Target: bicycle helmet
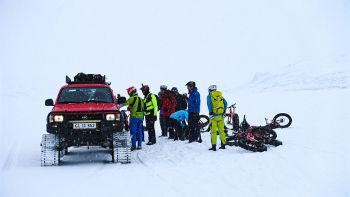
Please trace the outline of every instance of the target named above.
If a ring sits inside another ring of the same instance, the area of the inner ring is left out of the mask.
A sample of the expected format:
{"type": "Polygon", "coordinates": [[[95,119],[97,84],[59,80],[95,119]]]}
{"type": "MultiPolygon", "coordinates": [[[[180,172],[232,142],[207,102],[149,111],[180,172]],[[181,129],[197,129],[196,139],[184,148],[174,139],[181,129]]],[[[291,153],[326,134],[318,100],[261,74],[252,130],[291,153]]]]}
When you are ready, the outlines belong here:
{"type": "Polygon", "coordinates": [[[130,87],[126,89],[128,94],[131,95],[132,95],[132,94],[137,92],[137,89],[133,86],[130,87]]]}
{"type": "Polygon", "coordinates": [[[171,88],[171,91],[175,93],[178,93],[178,89],[176,87],[172,87],[174,88],[171,88]]]}
{"type": "Polygon", "coordinates": [[[142,84],[142,87],[139,89],[143,92],[148,92],[150,88],[148,87],[150,86],[146,85],[142,84]]]}
{"type": "Polygon", "coordinates": [[[189,81],[186,85],[186,86],[195,87],[196,87],[196,83],[193,81],[189,81]]]}
{"type": "Polygon", "coordinates": [[[210,85],[208,88],[209,92],[214,91],[218,90],[217,89],[217,86],[215,85],[210,85]]]}

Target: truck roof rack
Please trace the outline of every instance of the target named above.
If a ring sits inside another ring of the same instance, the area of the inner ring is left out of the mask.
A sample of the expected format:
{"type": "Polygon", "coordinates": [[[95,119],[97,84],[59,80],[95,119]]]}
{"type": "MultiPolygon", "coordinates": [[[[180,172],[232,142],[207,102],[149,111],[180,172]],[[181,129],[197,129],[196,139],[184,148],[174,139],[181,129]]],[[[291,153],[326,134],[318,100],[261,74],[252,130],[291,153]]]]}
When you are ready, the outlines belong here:
{"type": "Polygon", "coordinates": [[[79,73],[75,76],[73,82],[67,75],[66,78],[66,83],[69,84],[105,84],[109,85],[112,83],[108,83],[107,84],[105,75],[102,76],[101,74],[87,74],[80,72],[82,73],[79,73]]]}

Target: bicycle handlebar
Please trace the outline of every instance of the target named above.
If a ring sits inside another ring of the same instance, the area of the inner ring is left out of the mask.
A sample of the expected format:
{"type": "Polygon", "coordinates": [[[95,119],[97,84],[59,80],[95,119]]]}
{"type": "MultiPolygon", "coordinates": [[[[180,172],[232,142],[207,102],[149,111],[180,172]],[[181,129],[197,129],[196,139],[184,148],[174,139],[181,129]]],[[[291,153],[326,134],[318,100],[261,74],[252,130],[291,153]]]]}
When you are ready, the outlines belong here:
{"type": "Polygon", "coordinates": [[[235,103],[230,106],[228,107],[231,108],[231,107],[235,108],[236,103],[235,103]]]}

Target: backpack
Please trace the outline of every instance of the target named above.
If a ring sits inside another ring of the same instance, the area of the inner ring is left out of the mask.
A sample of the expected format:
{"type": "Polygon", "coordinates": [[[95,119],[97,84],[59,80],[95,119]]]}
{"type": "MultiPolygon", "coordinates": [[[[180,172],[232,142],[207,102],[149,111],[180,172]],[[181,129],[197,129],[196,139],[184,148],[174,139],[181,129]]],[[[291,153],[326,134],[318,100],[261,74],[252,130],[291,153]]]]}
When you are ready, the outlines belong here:
{"type": "Polygon", "coordinates": [[[210,98],[212,106],[212,110],[214,114],[223,114],[224,112],[224,103],[222,93],[219,91],[212,91],[210,94],[210,98]]]}
{"type": "Polygon", "coordinates": [[[156,94],[151,94],[154,95],[156,97],[158,109],[160,108],[160,100],[158,95],[156,94]]]}

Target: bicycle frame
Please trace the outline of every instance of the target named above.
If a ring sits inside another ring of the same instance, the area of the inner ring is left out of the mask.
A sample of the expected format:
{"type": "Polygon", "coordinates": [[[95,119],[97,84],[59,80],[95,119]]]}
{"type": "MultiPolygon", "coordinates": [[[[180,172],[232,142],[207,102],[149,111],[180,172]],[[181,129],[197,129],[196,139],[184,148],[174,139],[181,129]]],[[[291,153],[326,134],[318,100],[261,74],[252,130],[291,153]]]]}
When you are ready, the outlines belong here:
{"type": "Polygon", "coordinates": [[[236,103],[234,103],[234,104],[228,107],[228,112],[224,114],[225,124],[225,129],[234,130],[234,131],[238,131],[239,123],[239,118],[235,111],[236,107],[236,103]]]}

